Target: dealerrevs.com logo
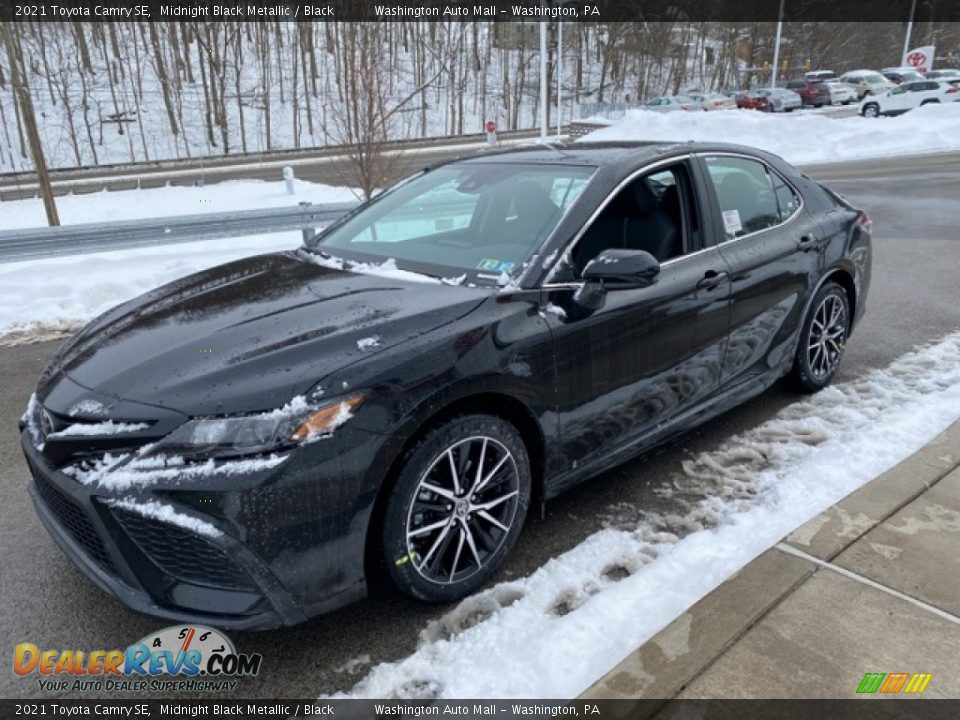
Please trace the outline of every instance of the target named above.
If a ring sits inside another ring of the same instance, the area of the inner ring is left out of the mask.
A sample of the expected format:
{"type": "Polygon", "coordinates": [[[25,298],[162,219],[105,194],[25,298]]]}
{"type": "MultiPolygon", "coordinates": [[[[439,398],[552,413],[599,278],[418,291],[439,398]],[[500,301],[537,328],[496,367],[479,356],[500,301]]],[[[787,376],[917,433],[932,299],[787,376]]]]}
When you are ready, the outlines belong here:
{"type": "Polygon", "coordinates": [[[122,650],[73,650],[43,649],[32,643],[21,643],[15,646],[13,665],[15,674],[24,677],[36,676],[41,690],[50,691],[166,692],[179,691],[233,691],[238,683],[238,678],[257,676],[262,660],[262,655],[237,653],[232,641],[221,632],[205,626],[192,625],[169,627],[148,636],[122,650]]]}

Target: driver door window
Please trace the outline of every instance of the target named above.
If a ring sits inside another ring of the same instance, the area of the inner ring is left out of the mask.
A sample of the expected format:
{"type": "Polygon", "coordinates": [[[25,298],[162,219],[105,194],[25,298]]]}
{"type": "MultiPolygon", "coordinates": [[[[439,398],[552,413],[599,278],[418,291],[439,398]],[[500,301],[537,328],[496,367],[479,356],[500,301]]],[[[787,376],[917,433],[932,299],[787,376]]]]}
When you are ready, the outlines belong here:
{"type": "Polygon", "coordinates": [[[617,193],[586,231],[574,249],[573,260],[575,275],[579,277],[586,265],[606,249],[646,250],[661,263],[687,253],[695,242],[699,242],[699,218],[694,209],[692,188],[689,172],[684,162],[642,176],[632,181],[617,193]]]}

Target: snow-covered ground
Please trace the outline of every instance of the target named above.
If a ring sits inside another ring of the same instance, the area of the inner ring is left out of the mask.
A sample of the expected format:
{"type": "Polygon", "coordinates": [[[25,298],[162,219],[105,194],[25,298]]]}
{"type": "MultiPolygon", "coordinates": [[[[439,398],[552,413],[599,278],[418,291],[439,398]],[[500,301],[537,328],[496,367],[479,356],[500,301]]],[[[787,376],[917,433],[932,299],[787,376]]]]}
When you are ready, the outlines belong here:
{"type": "Polygon", "coordinates": [[[729,142],[753,146],[778,154],[794,164],[811,164],[938,152],[960,151],[960,102],[941,105],[929,105],[892,118],[832,117],[826,114],[806,113],[775,114],[743,111],[684,113],[659,113],[639,110],[631,111],[622,119],[583,137],[583,141],[619,140],[642,141],[648,140],[729,142]]]}
{"type": "MultiPolygon", "coordinates": [[[[109,308],[174,279],[248,255],[295,248],[301,244],[301,234],[297,231],[255,236],[0,264],[0,346],[58,336],[73,330],[109,308]]],[[[110,192],[61,197],[56,200],[63,224],[94,222],[271,207],[289,206],[301,201],[317,203],[354,201],[352,190],[296,181],[296,195],[286,195],[283,182],[231,181],[199,188],[178,187],[110,192]]],[[[42,202],[38,199],[3,202],[0,230],[45,225],[42,202]]]]}
{"type": "Polygon", "coordinates": [[[771,420],[729,440],[720,448],[683,462],[684,480],[660,487],[660,493],[693,493],[704,497],[683,516],[662,517],[619,505],[611,508],[609,526],[548,563],[527,578],[498,585],[468,599],[421,631],[419,650],[402,661],[376,666],[348,695],[372,698],[573,698],[631,652],[744,565],[800,525],[920,448],[960,416],[960,332],[854,381],[831,387],[810,399],[791,405],[771,420]]]}
{"type": "MultiPolygon", "coordinates": [[[[352,189],[313,183],[301,180],[294,180],[295,195],[287,195],[283,181],[231,180],[198,187],[186,186],[172,186],[150,189],[111,191],[56,197],[56,203],[62,225],[101,222],[292,206],[300,202],[320,203],[355,202],[358,196],[352,189]]],[[[0,206],[0,230],[43,226],[47,224],[42,199],[36,198],[3,202],[0,206]]]]}

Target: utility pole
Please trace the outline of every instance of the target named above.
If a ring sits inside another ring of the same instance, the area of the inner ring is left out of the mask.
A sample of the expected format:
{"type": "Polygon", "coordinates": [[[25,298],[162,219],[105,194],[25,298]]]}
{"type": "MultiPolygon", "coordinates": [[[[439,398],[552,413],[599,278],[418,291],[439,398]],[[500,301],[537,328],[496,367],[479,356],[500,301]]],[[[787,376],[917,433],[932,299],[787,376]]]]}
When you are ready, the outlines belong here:
{"type": "Polygon", "coordinates": [[[37,127],[33,104],[23,78],[13,41],[13,37],[9,22],[3,24],[7,52],[9,61],[12,85],[20,103],[24,123],[35,169],[37,173],[38,183],[40,189],[49,226],[59,226],[60,222],[54,199],[48,171],[37,127]]]}
{"type": "Polygon", "coordinates": [[[540,113],[541,126],[540,138],[542,142],[545,142],[548,134],[547,119],[548,86],[547,79],[547,22],[540,22],[540,98],[541,102],[540,113]]]}
{"type": "Polygon", "coordinates": [[[778,19],[776,32],[774,53],[771,80],[771,87],[776,87],[779,60],[781,39],[782,31],[784,6],[785,0],[780,0],[778,19]]]}

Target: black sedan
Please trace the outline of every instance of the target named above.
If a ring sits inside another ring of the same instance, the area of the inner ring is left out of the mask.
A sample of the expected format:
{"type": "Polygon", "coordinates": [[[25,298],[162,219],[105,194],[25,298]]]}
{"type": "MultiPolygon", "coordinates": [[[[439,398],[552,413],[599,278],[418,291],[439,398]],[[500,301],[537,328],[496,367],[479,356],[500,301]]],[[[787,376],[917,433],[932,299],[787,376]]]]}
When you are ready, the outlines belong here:
{"type": "Polygon", "coordinates": [[[289,625],[358,599],[373,573],[385,572],[405,593],[442,603],[465,596],[493,576],[516,541],[529,510],[574,484],[738,404],[786,376],[802,391],[814,392],[830,383],[865,304],[872,266],[868,216],[775,156],[738,146],[651,143],[539,146],[463,160],[425,170],[368,202],[297,251],[251,257],[181,279],[111,310],[64,344],[45,371],[21,423],[22,446],[34,479],[30,487],[39,517],[60,546],[94,582],[136,610],[160,617],[242,629],[289,625]]]}

